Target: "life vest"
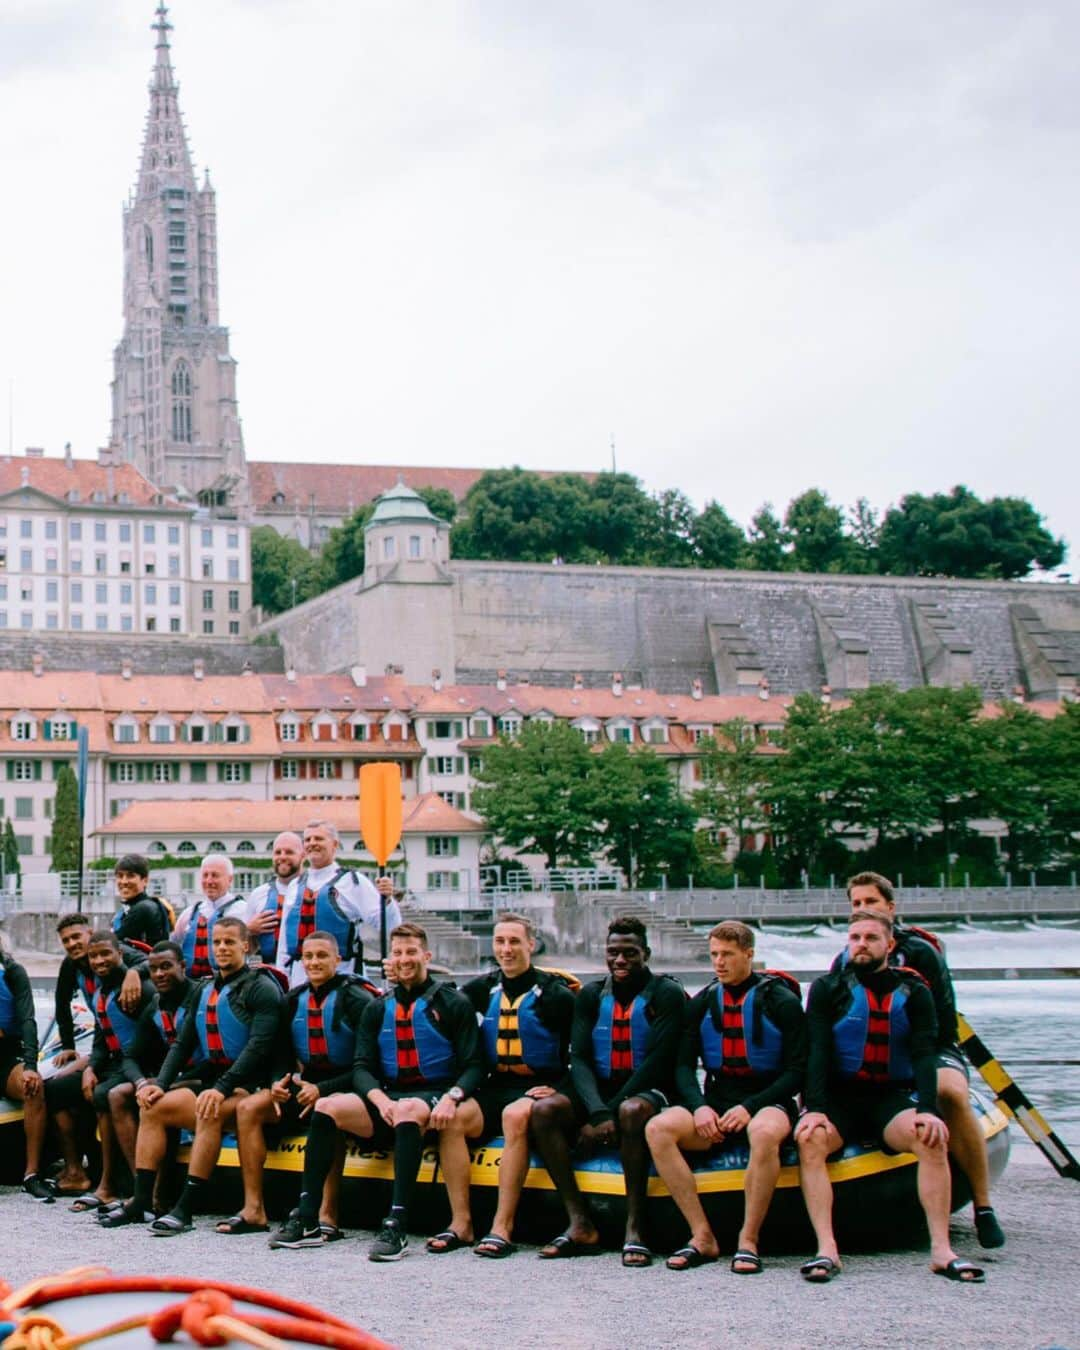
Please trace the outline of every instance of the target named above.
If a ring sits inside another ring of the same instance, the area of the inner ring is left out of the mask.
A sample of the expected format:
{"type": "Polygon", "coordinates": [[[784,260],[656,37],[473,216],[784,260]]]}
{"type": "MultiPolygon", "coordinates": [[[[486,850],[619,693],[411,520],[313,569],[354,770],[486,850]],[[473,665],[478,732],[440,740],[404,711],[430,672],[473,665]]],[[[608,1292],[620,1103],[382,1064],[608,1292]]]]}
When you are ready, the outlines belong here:
{"type": "Polygon", "coordinates": [[[655,976],[633,999],[629,1005],[622,1005],[615,999],[610,980],[606,980],[602,988],[597,1019],[592,1030],[592,1042],[595,1071],[598,1077],[605,1079],[624,1079],[636,1070],[644,1060],[650,1023],[647,1016],[647,1006],[654,987],[655,976]]]}
{"type": "Polygon", "coordinates": [[[281,914],[286,892],[279,890],[277,878],[273,877],[267,884],[268,891],[263,912],[269,910],[275,914],[276,918],[273,928],[269,931],[260,933],[257,937],[257,941],[263,963],[269,965],[274,964],[277,952],[281,914]]]}
{"type": "Polygon", "coordinates": [[[511,1002],[504,992],[502,982],[497,982],[492,989],[481,1027],[486,1053],[490,1066],[497,1072],[526,1076],[549,1074],[563,1069],[560,1037],[541,1021],[536,1007],[543,989],[538,983],[511,1002]]]}
{"type": "Polygon", "coordinates": [[[453,1045],[429,1016],[430,998],[429,994],[418,996],[407,1008],[394,997],[386,997],[378,1043],[384,1080],[401,1088],[451,1081],[458,1069],[453,1045]]]}
{"type": "Polygon", "coordinates": [[[236,988],[235,984],[225,984],[218,991],[215,980],[207,980],[201,989],[194,1013],[201,1060],[223,1066],[231,1065],[236,1061],[250,1038],[250,1026],[239,1018],[231,1006],[231,997],[236,988]],[[214,1035],[214,1022],[218,1031],[214,1035]]]}
{"type": "Polygon", "coordinates": [[[92,1008],[96,1020],[102,1032],[110,1054],[117,1055],[127,1052],[133,1043],[136,1035],[137,1019],[130,1016],[121,1008],[118,999],[120,985],[108,992],[103,988],[98,988],[92,1008]]]}
{"type": "Polygon", "coordinates": [[[200,979],[216,972],[217,968],[213,955],[212,939],[214,927],[219,919],[227,916],[235,907],[244,903],[240,897],[235,897],[220,910],[215,910],[207,921],[200,908],[202,902],[198,902],[188,910],[189,922],[181,944],[187,973],[191,978],[200,979]],[[200,923],[205,924],[205,960],[197,956],[197,948],[203,946],[200,937],[200,923]]]}
{"type": "MultiPolygon", "coordinates": [[[[162,911],[166,926],[165,937],[169,935],[175,927],[176,917],[173,907],[165,900],[158,896],[150,895],[144,892],[133,900],[127,907],[123,905],[116,913],[112,922],[112,928],[114,932],[119,933],[124,919],[130,911],[130,906],[141,900],[146,899],[153,901],[162,911]]],[[[131,942],[131,938],[125,940],[131,942]]]]}
{"type": "Polygon", "coordinates": [[[342,986],[330,990],[321,1003],[317,1003],[312,999],[313,990],[309,987],[300,992],[291,1022],[292,1041],[298,1060],[305,1066],[346,1066],[352,1063],[355,1043],[354,1030],[345,1021],[341,1013],[342,986]]]}
{"type": "Polygon", "coordinates": [[[844,978],[851,995],[850,1005],[833,1026],[834,1061],[840,1077],[870,1083],[910,1083],[914,1076],[910,1052],[911,1029],[906,1006],[915,983],[926,985],[918,973],[902,967],[893,969],[900,979],[896,987],[883,995],[878,995],[864,986],[852,972],[845,972],[844,978]]]}
{"type": "Polygon", "coordinates": [[[6,967],[0,965],[0,1028],[7,1037],[17,1036],[21,1037],[22,1029],[20,1020],[18,1016],[15,999],[8,985],[6,967]]]}
{"type": "Polygon", "coordinates": [[[294,899],[285,921],[286,935],[286,951],[292,961],[299,961],[303,938],[315,931],[330,932],[336,940],[342,959],[347,961],[358,955],[355,922],[343,911],[338,902],[337,884],[350,870],[342,868],[313,895],[306,886],[308,873],[302,874],[297,881],[294,899]],[[305,910],[305,896],[308,900],[305,910]]]}
{"type": "Polygon", "coordinates": [[[894,926],[894,933],[897,937],[898,943],[902,941],[905,935],[912,935],[924,941],[934,948],[940,955],[944,956],[945,950],[945,944],[936,934],[919,926],[905,924],[900,926],[894,926]]]}
{"type": "Polygon", "coordinates": [[[711,987],[700,1029],[703,1063],[710,1074],[749,1076],[768,1076],[777,1074],[782,1066],[782,1033],[765,1009],[770,984],[775,980],[781,980],[798,992],[798,983],[782,973],[767,972],[759,975],[737,1003],[729,999],[722,983],[717,980],[711,987]]]}
{"type": "Polygon", "coordinates": [[[166,1046],[172,1046],[181,1030],[186,1013],[186,1001],[183,1001],[174,1011],[170,1012],[159,1005],[153,1015],[153,1020],[159,1031],[166,1046]]]}
{"type": "Polygon", "coordinates": [[[90,971],[84,972],[76,966],[76,980],[87,1008],[92,1014],[98,985],[96,979],[90,971]]]}

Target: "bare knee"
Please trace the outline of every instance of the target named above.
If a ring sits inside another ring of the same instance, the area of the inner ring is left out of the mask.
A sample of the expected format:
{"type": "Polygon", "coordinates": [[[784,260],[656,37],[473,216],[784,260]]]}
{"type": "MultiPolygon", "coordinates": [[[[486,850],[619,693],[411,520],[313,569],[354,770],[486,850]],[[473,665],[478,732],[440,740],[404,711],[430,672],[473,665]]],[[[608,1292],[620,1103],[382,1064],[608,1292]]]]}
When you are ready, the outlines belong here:
{"type": "Polygon", "coordinates": [[[656,1114],[653,1107],[642,1098],[636,1097],[627,1100],[620,1104],[618,1118],[620,1133],[624,1135],[643,1135],[649,1122],[656,1114]]]}
{"type": "Polygon", "coordinates": [[[519,1101],[510,1104],[503,1110],[501,1120],[503,1135],[505,1141],[518,1140],[526,1136],[533,1111],[533,1101],[529,1098],[524,1098],[519,1101]]]}

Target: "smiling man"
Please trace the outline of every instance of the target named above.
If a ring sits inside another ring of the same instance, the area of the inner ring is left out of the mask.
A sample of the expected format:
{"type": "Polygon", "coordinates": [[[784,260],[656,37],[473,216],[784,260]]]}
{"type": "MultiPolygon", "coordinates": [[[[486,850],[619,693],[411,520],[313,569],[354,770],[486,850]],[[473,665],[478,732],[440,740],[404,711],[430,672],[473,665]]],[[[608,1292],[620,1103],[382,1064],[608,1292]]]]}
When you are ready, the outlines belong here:
{"type": "Polygon", "coordinates": [[[159,941],[168,940],[172,920],[169,912],[161,901],[147,894],[149,868],[146,858],[137,854],[127,854],[118,859],[114,871],[114,880],[120,908],[114,918],[112,927],[119,940],[130,942],[141,942],[150,948],[159,941]]]}
{"type": "Polygon", "coordinates": [[[645,926],[634,917],[619,917],[609,924],[605,953],[609,977],[586,985],[577,996],[571,1039],[570,1083],[566,1092],[558,1092],[534,1103],[531,1117],[536,1144],[568,1213],[568,1229],[540,1250],[541,1259],[572,1257],[596,1249],[600,1237],[575,1178],[572,1151],[574,1144],[618,1146],[622,1160],[627,1202],[627,1220],[622,1260],[627,1267],[650,1266],[653,1256],[645,1241],[644,1211],[649,1159],[645,1139],[646,1123],[671,1103],[675,1054],[682,1028],[686,994],[676,980],[651,972],[645,926]]]}
{"type": "Polygon", "coordinates": [[[918,1160],[918,1192],[930,1232],[931,1270],[959,1283],[983,1283],[983,1270],[958,1258],[949,1241],[951,1181],[947,1150],[949,1130],[938,1112],[936,1066],[937,1022],[931,990],[917,973],[888,964],[895,943],[891,919],[873,910],[853,913],[848,927],[847,962],[842,970],[818,978],[811,987],[807,1012],[809,1052],[804,1099],[806,1110],[796,1129],[803,1195],[818,1244],[818,1254],[800,1268],[805,1279],[823,1284],[840,1272],[840,1259],[832,1222],[832,1188],[826,1160],[847,1141],[877,1137],[892,1152],[913,1152],[918,1160]]]}
{"type": "Polygon", "coordinates": [[[248,899],[245,919],[249,932],[255,940],[263,964],[276,964],[281,920],[286,901],[291,895],[303,864],[304,850],[302,836],[292,831],[284,831],[274,839],[272,847],[272,878],[252,891],[248,899]]]}
{"type": "Polygon", "coordinates": [[[170,938],[182,948],[187,974],[194,979],[201,979],[213,974],[217,970],[213,933],[216,925],[224,916],[242,919],[247,907],[244,899],[232,892],[234,869],[232,861],[224,854],[208,854],[200,865],[200,886],[202,898],[184,910],[177,921],[170,938]]]}

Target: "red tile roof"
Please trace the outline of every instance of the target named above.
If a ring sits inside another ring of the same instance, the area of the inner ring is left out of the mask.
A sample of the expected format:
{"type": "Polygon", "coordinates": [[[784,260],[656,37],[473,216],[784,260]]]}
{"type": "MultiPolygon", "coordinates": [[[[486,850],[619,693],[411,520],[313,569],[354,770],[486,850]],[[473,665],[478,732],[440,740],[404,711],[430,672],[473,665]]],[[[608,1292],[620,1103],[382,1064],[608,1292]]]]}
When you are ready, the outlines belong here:
{"type": "Polygon", "coordinates": [[[313,495],[316,512],[350,514],[396,485],[399,477],[411,488],[435,487],[449,490],[460,501],[486,470],[477,468],[417,467],[413,466],[305,463],[248,461],[252,505],[257,512],[298,510],[302,514],[309,511],[313,495]],[[285,499],[277,504],[274,499],[279,493],[285,499]]]}
{"type": "MultiPolygon", "coordinates": [[[[131,465],[125,464],[109,468],[91,460],[72,459],[70,465],[62,458],[5,456],[0,459],[0,495],[16,491],[26,485],[59,500],[64,500],[69,492],[77,490],[80,504],[151,506],[160,491],[131,465]],[[92,499],[95,492],[105,493],[105,502],[94,503],[92,499]],[[121,494],[126,494],[128,501],[120,504],[116,499],[121,494]],[[27,472],[24,485],[24,468],[27,472]]],[[[179,503],[169,497],[165,504],[181,510],[179,503]]]]}

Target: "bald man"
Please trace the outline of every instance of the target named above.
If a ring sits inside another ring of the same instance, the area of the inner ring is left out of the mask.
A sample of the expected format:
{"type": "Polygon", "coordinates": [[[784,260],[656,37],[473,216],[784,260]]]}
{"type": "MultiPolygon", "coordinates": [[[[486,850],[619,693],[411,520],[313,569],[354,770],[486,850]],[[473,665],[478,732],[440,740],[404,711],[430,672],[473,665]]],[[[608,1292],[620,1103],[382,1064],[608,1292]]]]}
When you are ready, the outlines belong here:
{"type": "Polygon", "coordinates": [[[304,859],[303,839],[297,832],[284,831],[274,839],[272,849],[272,878],[253,890],[248,899],[245,921],[263,963],[269,965],[275,964],[278,945],[281,916],[286,902],[291,896],[304,859]]]}

